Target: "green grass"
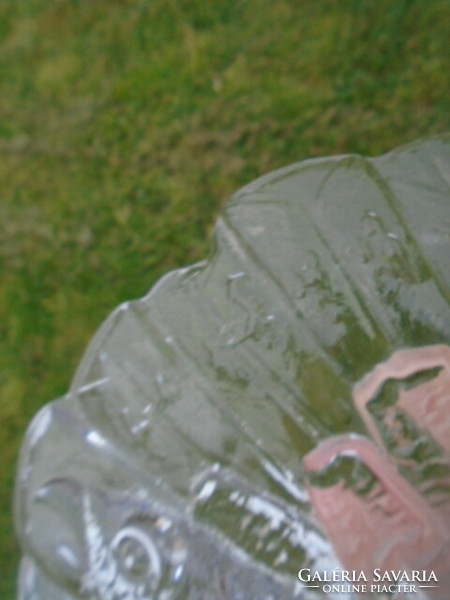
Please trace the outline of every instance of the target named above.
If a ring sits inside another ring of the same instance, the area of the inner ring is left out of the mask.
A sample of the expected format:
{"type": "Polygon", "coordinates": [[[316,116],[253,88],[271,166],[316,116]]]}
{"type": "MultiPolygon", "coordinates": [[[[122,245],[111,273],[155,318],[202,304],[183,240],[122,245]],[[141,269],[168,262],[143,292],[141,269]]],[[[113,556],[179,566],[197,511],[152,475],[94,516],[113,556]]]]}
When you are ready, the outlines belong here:
{"type": "Polygon", "coordinates": [[[17,450],[27,424],[40,405],[64,393],[88,340],[107,315],[121,301],[142,295],[166,271],[206,257],[213,223],[226,198],[241,185],[267,171],[307,157],[346,152],[378,154],[416,138],[450,129],[448,47],[449,3],[445,0],[237,0],[233,2],[194,0],[3,0],[0,6],[0,433],[0,598],[12,598],[18,553],[11,531],[11,494],[17,450]]]}

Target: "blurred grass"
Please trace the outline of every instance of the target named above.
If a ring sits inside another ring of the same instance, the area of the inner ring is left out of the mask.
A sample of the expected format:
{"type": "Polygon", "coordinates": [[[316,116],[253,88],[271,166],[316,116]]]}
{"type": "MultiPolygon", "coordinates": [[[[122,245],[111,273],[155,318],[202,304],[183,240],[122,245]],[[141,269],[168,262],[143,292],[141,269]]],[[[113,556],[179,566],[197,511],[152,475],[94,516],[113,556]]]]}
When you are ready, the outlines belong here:
{"type": "Polygon", "coordinates": [[[10,509],[16,455],[25,426],[42,404],[64,393],[87,342],[107,314],[120,302],[143,294],[166,271],[207,256],[212,225],[223,202],[237,187],[270,170],[307,157],[346,152],[379,154],[418,137],[449,130],[449,102],[448,35],[450,20],[448,0],[280,0],[237,0],[233,2],[189,0],[2,0],[0,7],[0,449],[0,598],[12,598],[18,554],[12,535],[10,509]]]}

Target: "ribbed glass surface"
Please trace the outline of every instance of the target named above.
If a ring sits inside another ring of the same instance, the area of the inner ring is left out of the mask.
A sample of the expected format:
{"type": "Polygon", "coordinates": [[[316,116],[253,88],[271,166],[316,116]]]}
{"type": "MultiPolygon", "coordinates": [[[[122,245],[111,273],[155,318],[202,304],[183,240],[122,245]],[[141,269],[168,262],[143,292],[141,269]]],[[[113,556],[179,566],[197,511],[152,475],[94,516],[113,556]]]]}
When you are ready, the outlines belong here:
{"type": "Polygon", "coordinates": [[[321,588],[306,588],[297,576],[299,569],[435,569],[440,587],[423,589],[424,598],[450,598],[450,194],[450,138],[434,138],[373,159],[350,155],[306,161],[270,174],[245,187],[231,199],[216,227],[214,251],[208,261],[167,274],[145,298],[125,303],[104,323],[88,350],[67,395],[43,408],[30,425],[22,450],[16,486],[15,521],[24,556],[20,573],[19,600],[280,600],[355,597],[350,593],[325,594],[321,588]]]}

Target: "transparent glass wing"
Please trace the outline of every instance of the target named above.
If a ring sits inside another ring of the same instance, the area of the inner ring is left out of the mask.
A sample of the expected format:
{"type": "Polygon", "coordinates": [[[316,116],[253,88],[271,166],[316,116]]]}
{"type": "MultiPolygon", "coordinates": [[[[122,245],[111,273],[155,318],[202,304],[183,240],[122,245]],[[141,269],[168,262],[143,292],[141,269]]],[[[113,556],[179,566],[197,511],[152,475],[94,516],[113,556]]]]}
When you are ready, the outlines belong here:
{"type": "Polygon", "coordinates": [[[231,199],[216,227],[214,251],[208,261],[167,274],[146,297],[121,305],[99,330],[83,360],[67,395],[43,408],[30,425],[21,454],[16,486],[15,523],[24,554],[19,579],[19,600],[279,600],[356,597],[354,590],[325,594],[322,581],[313,588],[298,579],[299,569],[329,573],[334,569],[434,569],[440,585],[422,590],[425,598],[449,598],[450,486],[450,367],[450,141],[448,137],[416,143],[373,160],[351,155],[306,161],[267,175],[244,188],[231,199]]]}

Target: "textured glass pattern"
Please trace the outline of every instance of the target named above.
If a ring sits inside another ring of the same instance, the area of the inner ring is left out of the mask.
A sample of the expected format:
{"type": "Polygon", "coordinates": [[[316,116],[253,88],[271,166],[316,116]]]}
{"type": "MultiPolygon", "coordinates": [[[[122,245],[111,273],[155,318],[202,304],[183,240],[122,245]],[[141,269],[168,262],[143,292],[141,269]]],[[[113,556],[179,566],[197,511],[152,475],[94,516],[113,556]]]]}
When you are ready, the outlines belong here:
{"type": "MultiPolygon", "coordinates": [[[[16,486],[15,523],[24,554],[19,579],[19,600],[304,600],[325,597],[320,589],[306,589],[298,579],[298,569],[435,568],[441,580],[439,589],[423,590],[422,598],[449,598],[450,484],[450,367],[450,137],[416,143],[373,160],[351,155],[306,161],[265,176],[239,191],[230,201],[216,227],[214,250],[209,260],[168,274],[144,298],[121,305],[99,330],[83,360],[67,395],[43,408],[29,427],[21,455],[16,486]]],[[[328,594],[327,598],[351,598],[351,594],[328,594]]]]}
{"type": "Polygon", "coordinates": [[[439,584],[428,589],[430,597],[447,599],[450,591],[450,387],[450,346],[435,345],[427,347],[397,351],[386,363],[381,364],[354,387],[354,402],[372,438],[378,443],[378,447],[364,437],[353,434],[332,437],[318,445],[303,461],[307,469],[319,477],[309,485],[312,502],[343,564],[366,573],[398,571],[407,568],[421,573],[433,571],[439,584]],[[343,465],[345,459],[358,462],[344,472],[343,465]],[[320,479],[329,485],[318,486],[320,479]]]}

